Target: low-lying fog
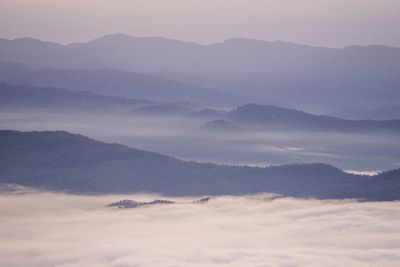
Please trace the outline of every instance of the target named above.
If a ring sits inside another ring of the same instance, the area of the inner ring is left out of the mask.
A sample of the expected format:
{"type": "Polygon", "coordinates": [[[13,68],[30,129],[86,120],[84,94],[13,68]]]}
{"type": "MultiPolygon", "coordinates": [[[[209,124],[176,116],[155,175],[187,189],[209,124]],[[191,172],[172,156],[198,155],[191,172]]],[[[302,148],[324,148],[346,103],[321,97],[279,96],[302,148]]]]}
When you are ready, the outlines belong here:
{"type": "MultiPolygon", "coordinates": [[[[15,267],[27,266],[34,267],[120,267],[173,266],[178,267],[199,266],[266,266],[303,266],[342,266],[363,267],[368,266],[397,267],[400,261],[400,202],[372,202],[307,200],[288,198],[271,199],[266,195],[239,197],[216,197],[205,203],[199,203],[146,206],[132,209],[120,209],[105,207],[108,203],[127,198],[137,200],[150,200],[157,196],[143,195],[78,196],[43,192],[22,194],[0,193],[0,266],[15,267]]],[[[175,200],[187,202],[190,198],[175,200]]]]}
{"type": "Polygon", "coordinates": [[[95,114],[80,114],[64,113],[54,114],[42,112],[43,113],[0,113],[0,124],[2,129],[31,130],[64,130],[85,135],[98,140],[125,144],[134,147],[174,156],[181,159],[231,164],[240,164],[264,166],[280,164],[295,163],[320,162],[329,163],[349,171],[376,171],[400,168],[400,136],[392,135],[341,133],[296,132],[292,131],[280,132],[254,132],[250,131],[228,132],[205,132],[199,128],[211,119],[204,118],[182,117],[141,117],[137,115],[95,114]]]}

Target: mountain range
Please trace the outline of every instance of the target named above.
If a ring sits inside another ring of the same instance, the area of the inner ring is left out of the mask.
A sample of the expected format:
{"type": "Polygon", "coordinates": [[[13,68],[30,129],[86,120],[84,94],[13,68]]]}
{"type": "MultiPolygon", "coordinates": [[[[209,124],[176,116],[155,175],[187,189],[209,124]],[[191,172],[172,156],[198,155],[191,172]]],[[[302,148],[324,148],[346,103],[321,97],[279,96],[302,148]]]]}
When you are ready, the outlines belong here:
{"type": "Polygon", "coordinates": [[[247,125],[247,128],[256,127],[259,129],[280,130],[288,130],[293,129],[297,130],[318,131],[349,132],[396,132],[400,131],[400,119],[392,120],[351,120],[330,116],[320,115],[316,115],[296,110],[268,105],[246,104],[231,111],[225,116],[230,120],[243,125],[247,125]]]}
{"type": "Polygon", "coordinates": [[[94,111],[108,111],[112,110],[117,111],[132,111],[140,107],[157,104],[157,102],[143,99],[133,99],[121,97],[106,96],[84,91],[79,91],[49,87],[41,87],[26,85],[13,85],[0,83],[0,110],[7,111],[19,111],[23,110],[28,111],[42,111],[46,110],[51,111],[68,111],[72,112],[87,111],[93,110],[94,111]]]}
{"type": "Polygon", "coordinates": [[[84,91],[88,91],[99,94],[122,97],[141,99],[141,98],[164,102],[188,101],[200,104],[215,105],[230,105],[243,102],[240,98],[232,94],[214,89],[179,82],[169,79],[146,74],[117,70],[107,69],[85,70],[74,69],[70,70],[60,69],[35,69],[22,64],[8,62],[0,63],[0,82],[18,85],[30,85],[52,87],[84,91]]]}
{"type": "Polygon", "coordinates": [[[137,116],[183,116],[187,118],[193,118],[212,119],[200,128],[206,130],[228,131],[257,130],[267,131],[276,130],[291,130],[337,132],[384,133],[398,133],[400,129],[400,120],[352,120],[329,116],[312,114],[297,110],[268,105],[247,104],[236,108],[228,112],[209,109],[198,110],[189,103],[184,102],[172,103],[163,103],[142,99],[135,99],[102,95],[89,92],[46,87],[40,87],[25,85],[12,85],[0,83],[0,110],[7,111],[21,111],[25,110],[36,111],[68,111],[72,112],[87,111],[116,111],[137,116]]]}
{"type": "Polygon", "coordinates": [[[287,165],[263,168],[239,166],[229,166],[183,161],[159,154],[140,150],[117,144],[104,143],[79,135],[61,131],[46,132],[21,132],[2,129],[0,133],[0,182],[65,192],[93,194],[149,192],[171,195],[218,195],[227,194],[240,195],[267,192],[299,197],[332,198],[361,198],[369,200],[400,200],[400,169],[389,171],[373,176],[363,176],[346,173],[332,166],[319,163],[300,165],[287,165]]]}
{"type": "MultiPolygon", "coordinates": [[[[311,111],[336,112],[342,109],[377,107],[377,103],[386,106],[397,104],[400,98],[398,87],[400,83],[400,48],[396,48],[377,45],[363,46],[352,46],[341,49],[314,47],[278,41],[272,42],[240,38],[230,39],[224,42],[207,45],[203,45],[156,37],[134,37],[122,34],[113,34],[84,43],[78,43],[63,45],[30,38],[23,38],[12,40],[0,39],[0,62],[16,62],[43,69],[79,69],[84,70],[117,69],[131,72],[150,73],[180,81],[187,85],[214,88],[245,97],[260,104],[264,103],[279,105],[311,111]]],[[[135,95],[134,98],[150,97],[135,95]]]]}

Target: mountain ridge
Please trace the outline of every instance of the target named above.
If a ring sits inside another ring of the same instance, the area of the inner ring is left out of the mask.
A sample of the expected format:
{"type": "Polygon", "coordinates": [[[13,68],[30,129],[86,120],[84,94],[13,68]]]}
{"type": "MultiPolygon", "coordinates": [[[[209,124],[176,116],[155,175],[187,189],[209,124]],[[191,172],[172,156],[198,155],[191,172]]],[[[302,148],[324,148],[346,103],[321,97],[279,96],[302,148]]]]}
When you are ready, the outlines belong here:
{"type": "Polygon", "coordinates": [[[78,44],[82,44],[99,41],[106,39],[154,39],[184,43],[188,44],[192,44],[200,46],[207,46],[225,43],[234,41],[245,41],[263,43],[269,43],[271,44],[276,43],[292,45],[296,45],[314,48],[318,48],[342,50],[344,49],[353,48],[366,47],[364,48],[372,47],[380,47],[400,49],[400,47],[380,44],[375,43],[363,45],[359,44],[351,44],[341,47],[329,47],[317,45],[313,45],[294,42],[290,41],[276,40],[267,40],[254,38],[240,37],[231,37],[221,41],[218,41],[205,44],[199,43],[192,41],[185,41],[173,38],[166,37],[160,36],[140,36],[132,35],[124,33],[110,33],[112,34],[107,34],[85,41],[73,42],[69,42],[64,44],[52,41],[44,40],[37,37],[33,37],[27,36],[22,37],[10,38],[0,37],[0,41],[16,42],[25,41],[25,40],[37,42],[37,41],[50,44],[56,44],[60,46],[69,46],[78,44]]]}
{"type": "Polygon", "coordinates": [[[42,87],[27,85],[12,85],[0,82],[0,110],[8,111],[19,110],[37,110],[68,111],[76,112],[85,111],[107,111],[113,110],[118,111],[130,111],[142,106],[150,105],[154,105],[159,102],[143,99],[137,99],[102,95],[87,91],[80,91],[65,89],[50,87],[42,87]]]}
{"type": "Polygon", "coordinates": [[[74,69],[65,70],[61,69],[35,69],[23,64],[10,62],[4,63],[0,63],[0,82],[12,84],[27,84],[35,86],[45,86],[84,91],[90,91],[94,93],[113,96],[133,98],[143,98],[157,101],[166,102],[188,101],[193,102],[213,104],[225,104],[240,103],[239,97],[230,93],[211,88],[207,88],[175,81],[170,79],[147,74],[110,69],[98,69],[94,70],[74,69]]]}
{"type": "Polygon", "coordinates": [[[167,73],[177,73],[188,83],[203,87],[216,88],[230,93],[252,98],[255,101],[263,101],[267,103],[279,103],[301,109],[314,108],[323,109],[330,113],[343,109],[373,107],[378,100],[381,105],[393,105],[400,101],[398,86],[400,82],[400,48],[376,45],[364,46],[351,46],[340,49],[315,47],[282,42],[271,42],[239,38],[233,39],[220,43],[205,45],[155,37],[138,38],[125,35],[111,35],[106,38],[97,38],[95,42],[77,43],[65,46],[48,43],[23,44],[23,40],[19,40],[17,45],[11,41],[0,42],[0,61],[9,61],[29,65],[36,68],[65,69],[115,69],[143,73],[153,73],[159,70],[167,70],[164,77],[174,79],[167,73]],[[189,77],[200,77],[193,80],[189,77]]]}
{"type": "Polygon", "coordinates": [[[400,181],[396,171],[370,177],[350,174],[330,165],[319,163],[287,165],[261,168],[220,165],[182,161],[165,155],[134,149],[123,145],[104,143],[83,136],[62,131],[28,132],[21,132],[3,129],[0,133],[0,182],[16,184],[72,193],[95,194],[149,192],[171,195],[221,195],[225,194],[240,195],[268,192],[297,197],[332,198],[361,198],[369,200],[393,200],[400,199],[400,181]]]}
{"type": "Polygon", "coordinates": [[[283,127],[289,129],[333,131],[371,131],[380,132],[391,131],[395,132],[400,131],[400,119],[382,120],[355,120],[345,119],[337,117],[325,115],[317,115],[297,110],[270,105],[260,105],[252,103],[234,109],[226,115],[227,118],[235,122],[240,122],[246,125],[257,125],[263,127],[283,127]]]}

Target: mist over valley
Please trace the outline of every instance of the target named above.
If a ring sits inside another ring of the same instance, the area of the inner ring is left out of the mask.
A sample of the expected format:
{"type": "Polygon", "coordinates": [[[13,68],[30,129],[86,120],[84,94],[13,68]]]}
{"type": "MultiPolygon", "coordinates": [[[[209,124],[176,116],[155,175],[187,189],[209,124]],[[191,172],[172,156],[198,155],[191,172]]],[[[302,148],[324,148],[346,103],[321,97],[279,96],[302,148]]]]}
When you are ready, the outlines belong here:
{"type": "Polygon", "coordinates": [[[50,1],[0,0],[0,267],[11,267],[248,267],[398,267],[400,260],[400,40],[395,25],[399,24],[400,2],[368,0],[330,1],[261,0],[253,1],[212,0],[130,1],[54,0],[50,1]]]}

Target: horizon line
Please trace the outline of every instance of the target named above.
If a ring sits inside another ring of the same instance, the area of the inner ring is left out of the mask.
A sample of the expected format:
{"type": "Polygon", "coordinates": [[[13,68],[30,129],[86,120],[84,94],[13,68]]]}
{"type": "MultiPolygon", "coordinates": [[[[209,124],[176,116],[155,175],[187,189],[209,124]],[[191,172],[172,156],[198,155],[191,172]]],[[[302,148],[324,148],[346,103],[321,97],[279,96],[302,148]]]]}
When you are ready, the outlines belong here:
{"type": "Polygon", "coordinates": [[[222,44],[232,40],[242,40],[255,41],[267,43],[280,43],[296,45],[316,48],[333,49],[339,49],[339,50],[351,47],[366,47],[377,46],[391,48],[400,48],[400,46],[394,46],[377,43],[365,44],[350,44],[345,46],[337,47],[333,47],[318,45],[307,44],[284,40],[269,40],[253,38],[245,37],[231,37],[220,41],[207,43],[203,43],[192,41],[178,39],[156,35],[141,36],[126,34],[128,33],[116,32],[118,33],[113,33],[102,35],[98,37],[90,39],[86,41],[68,42],[60,42],[42,39],[38,37],[32,36],[25,36],[10,38],[0,36],[0,39],[6,40],[11,42],[23,39],[29,39],[39,41],[45,43],[50,43],[65,46],[80,44],[86,44],[103,38],[115,36],[122,36],[130,38],[147,39],[157,38],[165,40],[175,41],[183,43],[192,44],[206,47],[218,44],[222,44]]]}

